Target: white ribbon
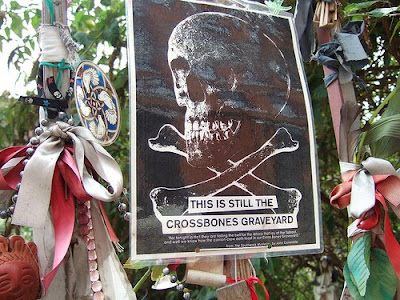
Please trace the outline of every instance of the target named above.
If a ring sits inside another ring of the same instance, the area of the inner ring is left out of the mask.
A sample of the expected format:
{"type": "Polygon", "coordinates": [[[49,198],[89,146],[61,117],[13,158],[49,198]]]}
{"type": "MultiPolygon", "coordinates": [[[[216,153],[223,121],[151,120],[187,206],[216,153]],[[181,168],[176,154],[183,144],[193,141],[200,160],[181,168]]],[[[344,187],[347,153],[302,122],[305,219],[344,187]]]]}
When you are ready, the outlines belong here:
{"type": "Polygon", "coordinates": [[[88,129],[81,127],[73,127],[66,123],[62,122],[55,122],[40,136],[40,144],[31,158],[25,167],[23,176],[13,217],[13,224],[28,226],[35,228],[44,228],[46,217],[50,202],[53,174],[56,163],[65,146],[65,141],[69,139],[73,141],[74,153],[74,159],[80,175],[84,189],[88,194],[94,198],[102,201],[109,202],[117,200],[123,189],[123,178],[119,166],[107,151],[100,145],[96,141],[88,129]],[[84,163],[85,158],[90,162],[95,172],[111,186],[113,190],[111,192],[94,179],[89,173],[84,163]]]}
{"type": "Polygon", "coordinates": [[[340,162],[340,166],[342,174],[348,171],[358,170],[356,174],[354,175],[352,183],[351,201],[348,209],[349,215],[355,218],[359,218],[366,212],[375,206],[375,184],[373,179],[373,175],[397,175],[396,171],[393,167],[390,162],[382,159],[370,157],[360,165],[344,162],[340,162]]]}

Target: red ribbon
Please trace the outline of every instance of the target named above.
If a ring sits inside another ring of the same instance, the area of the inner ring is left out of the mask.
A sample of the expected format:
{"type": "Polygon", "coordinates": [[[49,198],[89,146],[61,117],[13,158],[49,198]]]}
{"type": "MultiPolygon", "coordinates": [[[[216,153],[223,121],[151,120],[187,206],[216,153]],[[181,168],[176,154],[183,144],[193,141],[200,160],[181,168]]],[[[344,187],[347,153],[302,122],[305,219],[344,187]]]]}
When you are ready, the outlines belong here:
{"type": "MultiPolygon", "coordinates": [[[[55,167],[52,180],[51,203],[55,236],[55,246],[52,270],[41,279],[46,292],[57,272],[59,267],[65,256],[68,250],[72,236],[75,222],[75,209],[74,198],[81,203],[91,200],[93,198],[84,190],[77,166],[73,157],[73,147],[65,147],[60,155],[55,167]]],[[[22,160],[4,176],[0,171],[0,190],[16,190],[16,184],[20,182],[20,177],[19,172],[23,169],[22,160]]],[[[20,157],[29,158],[26,154],[27,146],[19,146],[5,149],[0,152],[0,168],[11,159],[20,157]]],[[[103,209],[102,210],[104,219],[108,230],[113,241],[118,241],[118,240],[103,209]]]]}
{"type": "MultiPolygon", "coordinates": [[[[378,201],[373,209],[373,213],[367,216],[366,214],[362,217],[358,225],[358,228],[366,230],[370,230],[379,225],[381,208],[379,206],[378,202],[382,204],[385,213],[384,222],[384,233],[385,247],[390,261],[396,273],[398,278],[400,278],[400,246],[393,233],[388,212],[386,201],[387,200],[393,205],[397,207],[400,203],[400,178],[395,175],[373,175],[376,190],[375,191],[375,198],[378,201]]],[[[335,187],[330,196],[331,205],[337,208],[342,209],[346,207],[350,204],[352,183],[352,180],[356,171],[352,171],[345,174],[343,177],[344,182],[335,187]]]]}
{"type": "Polygon", "coordinates": [[[268,300],[270,299],[269,293],[265,287],[257,277],[250,277],[246,279],[241,279],[227,278],[226,281],[228,283],[233,283],[245,280],[251,292],[251,294],[252,300],[258,300],[258,298],[255,289],[254,284],[257,283],[261,286],[263,287],[265,295],[265,299],[268,300]]]}

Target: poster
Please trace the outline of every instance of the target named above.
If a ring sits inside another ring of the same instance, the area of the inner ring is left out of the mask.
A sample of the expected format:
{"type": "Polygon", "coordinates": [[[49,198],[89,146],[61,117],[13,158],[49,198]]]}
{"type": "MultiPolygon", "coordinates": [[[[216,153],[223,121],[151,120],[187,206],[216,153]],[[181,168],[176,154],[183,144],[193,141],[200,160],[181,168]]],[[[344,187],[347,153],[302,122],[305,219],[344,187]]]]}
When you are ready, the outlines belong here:
{"type": "Polygon", "coordinates": [[[132,227],[131,250],[133,259],[153,259],[222,254],[263,253],[279,255],[321,252],[321,241],[319,197],[316,153],[310,101],[295,36],[292,19],[288,16],[273,16],[266,13],[207,4],[196,1],[162,0],[136,0],[128,2],[129,57],[131,105],[131,159],[132,227]]]}

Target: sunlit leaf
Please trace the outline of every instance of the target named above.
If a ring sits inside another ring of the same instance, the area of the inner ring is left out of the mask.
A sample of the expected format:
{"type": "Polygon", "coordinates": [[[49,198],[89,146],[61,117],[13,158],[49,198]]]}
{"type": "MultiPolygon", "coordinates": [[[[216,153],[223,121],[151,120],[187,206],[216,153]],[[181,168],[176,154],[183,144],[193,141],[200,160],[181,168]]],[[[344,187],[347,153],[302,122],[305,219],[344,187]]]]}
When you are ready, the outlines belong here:
{"type": "Polygon", "coordinates": [[[163,276],[163,269],[167,267],[167,265],[157,265],[152,267],[151,278],[154,282],[155,281],[162,276],[163,276]]]}
{"type": "Polygon", "coordinates": [[[346,13],[358,11],[362,9],[371,7],[373,5],[378,2],[382,2],[380,1],[364,1],[366,2],[356,3],[352,3],[348,5],[344,8],[344,10],[346,13]]]}
{"type": "Polygon", "coordinates": [[[136,270],[146,268],[150,265],[150,262],[148,261],[140,261],[138,260],[134,261],[130,259],[129,258],[123,266],[126,269],[132,269],[136,270]]]}
{"type": "Polygon", "coordinates": [[[22,37],[22,34],[23,26],[21,17],[15,14],[12,19],[11,28],[11,29],[18,37],[22,37]]]}
{"type": "Polygon", "coordinates": [[[400,6],[396,7],[384,8],[377,8],[369,12],[368,15],[370,15],[379,18],[385,17],[389,15],[394,12],[399,11],[400,11],[400,6]]]}

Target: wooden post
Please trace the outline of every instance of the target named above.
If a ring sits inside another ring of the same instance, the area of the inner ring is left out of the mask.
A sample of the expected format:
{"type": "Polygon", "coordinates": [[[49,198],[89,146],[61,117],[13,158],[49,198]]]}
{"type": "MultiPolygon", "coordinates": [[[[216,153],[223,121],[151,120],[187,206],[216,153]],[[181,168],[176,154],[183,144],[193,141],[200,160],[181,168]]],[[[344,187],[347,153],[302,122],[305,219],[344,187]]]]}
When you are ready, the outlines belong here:
{"type": "MultiPolygon", "coordinates": [[[[67,25],[67,0],[53,0],[54,16],[54,21],[62,24],[67,25]]],[[[58,69],[44,66],[43,73],[43,85],[45,97],[50,99],[54,98],[49,91],[47,87],[46,79],[51,76],[56,77],[58,69]]],[[[47,25],[52,25],[51,20],[51,14],[45,0],[42,0],[42,24],[47,25]]],[[[69,87],[69,83],[70,75],[69,70],[63,70],[63,78],[60,91],[64,97],[69,87]]],[[[49,62],[52,63],[60,63],[58,62],[49,62]]]]}
{"type": "MultiPolygon", "coordinates": [[[[344,102],[351,102],[356,103],[356,98],[352,81],[346,84],[340,84],[339,79],[337,79],[331,83],[329,87],[327,87],[328,95],[332,118],[337,148],[339,152],[340,146],[340,133],[341,111],[342,106],[344,102]]],[[[326,27],[319,27],[317,31],[318,38],[318,42],[320,45],[331,41],[331,29],[326,27]]],[[[326,76],[334,72],[325,66],[323,66],[324,74],[326,76]]],[[[349,161],[352,159],[349,157],[349,161]]]]}
{"type": "Polygon", "coordinates": [[[240,281],[238,282],[230,285],[217,289],[217,294],[218,300],[233,300],[231,299],[240,300],[251,300],[252,298],[250,289],[246,281],[240,281]]]}

